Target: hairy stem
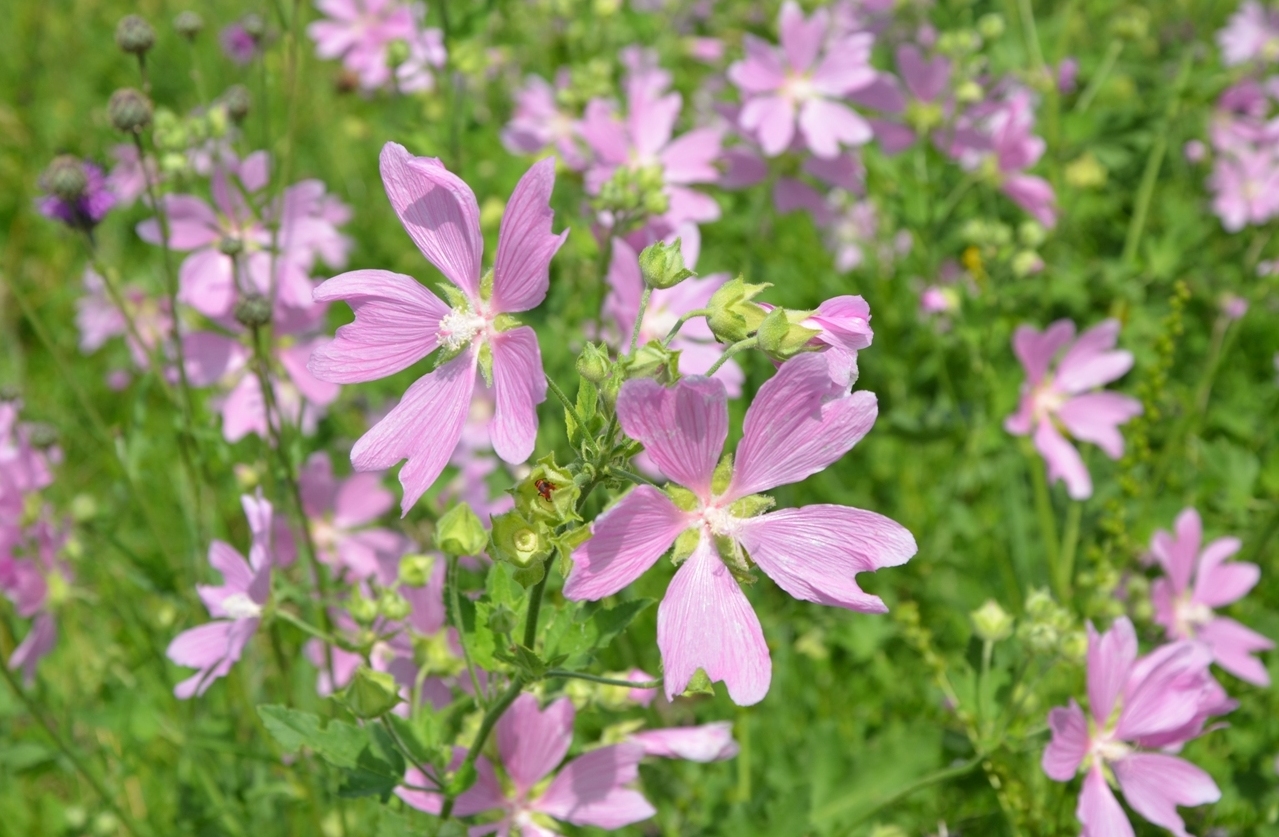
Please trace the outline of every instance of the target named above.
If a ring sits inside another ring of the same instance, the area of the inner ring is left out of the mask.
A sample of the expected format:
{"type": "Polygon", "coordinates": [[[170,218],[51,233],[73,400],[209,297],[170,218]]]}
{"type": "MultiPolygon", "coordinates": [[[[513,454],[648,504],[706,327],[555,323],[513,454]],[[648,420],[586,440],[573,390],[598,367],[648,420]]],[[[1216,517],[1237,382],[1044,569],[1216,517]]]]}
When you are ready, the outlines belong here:
{"type": "Polygon", "coordinates": [[[546,679],[562,678],[567,679],[576,679],[613,686],[625,687],[635,689],[654,689],[660,687],[665,682],[661,678],[649,681],[630,681],[594,675],[583,672],[575,672],[558,669],[548,670],[545,676],[546,679]]]}
{"type": "Polygon", "coordinates": [[[636,351],[641,330],[642,323],[651,299],[652,288],[646,284],[642,293],[640,304],[633,327],[629,345],[628,355],[634,355],[636,351]]]}

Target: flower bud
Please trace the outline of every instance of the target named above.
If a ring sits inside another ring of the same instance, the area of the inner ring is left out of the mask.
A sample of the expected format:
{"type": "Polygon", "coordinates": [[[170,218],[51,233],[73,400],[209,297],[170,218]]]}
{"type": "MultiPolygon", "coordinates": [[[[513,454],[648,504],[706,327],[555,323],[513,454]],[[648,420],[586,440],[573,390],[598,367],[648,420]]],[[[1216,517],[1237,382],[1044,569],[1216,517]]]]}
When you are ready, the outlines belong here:
{"type": "Polygon", "coordinates": [[[193,41],[200,33],[204,26],[204,20],[199,14],[190,10],[179,13],[174,19],[173,26],[178,34],[189,41],[193,41]]]}
{"type": "Polygon", "coordinates": [[[1044,263],[1041,257],[1033,250],[1026,249],[1016,252],[1011,260],[1010,265],[1015,275],[1022,278],[1038,273],[1043,269],[1044,263]]]}
{"type": "Polygon", "coordinates": [[[661,240],[644,248],[639,255],[639,265],[644,281],[650,288],[659,289],[671,288],[688,278],[696,275],[693,271],[686,269],[681,247],[681,239],[677,238],[671,245],[661,240]]]}
{"type": "Polygon", "coordinates": [[[118,47],[126,53],[138,55],[142,55],[151,49],[155,41],[155,32],[152,26],[144,19],[137,15],[128,15],[120,20],[115,31],[115,40],[118,47]]]}
{"type": "Polygon", "coordinates": [[[994,600],[989,598],[982,607],[970,613],[970,618],[977,636],[985,642],[998,642],[1011,636],[1014,619],[994,600]]]}
{"type": "Polygon", "coordinates": [[[266,25],[264,19],[257,13],[250,12],[243,17],[239,22],[240,27],[251,37],[256,40],[261,40],[266,33],[266,25]]]}
{"type": "Polygon", "coordinates": [[[607,350],[602,344],[598,345],[588,342],[583,349],[578,358],[576,366],[577,371],[582,378],[594,384],[600,384],[609,378],[612,372],[612,363],[607,350]]]}
{"type": "Polygon", "coordinates": [[[812,312],[802,311],[792,311],[779,307],[773,309],[764,319],[757,331],[760,349],[772,359],[779,362],[783,362],[803,352],[817,350],[820,346],[812,345],[812,340],[820,334],[819,330],[806,327],[800,324],[810,316],[812,312]]]}
{"type": "Polygon", "coordinates": [[[243,85],[238,84],[232,86],[225,91],[222,97],[222,102],[226,109],[227,116],[234,122],[238,124],[242,122],[249,112],[251,105],[251,99],[248,89],[243,85]]]}
{"type": "Polygon", "coordinates": [[[651,378],[663,384],[670,384],[679,379],[679,351],[662,346],[659,341],[652,341],[638,348],[633,355],[624,358],[618,363],[626,379],[651,378]]]}
{"type": "Polygon", "coordinates": [[[233,257],[243,253],[243,243],[241,239],[232,235],[228,235],[221,238],[218,243],[218,251],[224,255],[233,257]]]}
{"type": "Polygon", "coordinates": [[[528,567],[540,556],[549,553],[550,543],[542,525],[530,522],[517,511],[512,511],[492,518],[492,541],[494,557],[520,568],[528,567]]]}
{"type": "Polygon", "coordinates": [[[995,13],[989,13],[982,16],[977,23],[977,29],[981,36],[988,41],[996,39],[1003,35],[1006,29],[1006,25],[1005,20],[1002,15],[995,13]]]}
{"type": "Polygon", "coordinates": [[[235,320],[240,324],[248,328],[262,327],[271,321],[271,302],[265,297],[258,294],[245,294],[236,301],[233,311],[235,320]]]}
{"type": "Polygon", "coordinates": [[[356,717],[362,719],[370,719],[380,717],[400,703],[399,687],[393,676],[388,673],[375,671],[362,665],[356,672],[344,695],[347,706],[356,717]]]}
{"type": "Polygon", "coordinates": [[[388,66],[394,69],[399,67],[405,63],[410,57],[410,48],[408,43],[402,39],[396,39],[388,43],[386,49],[386,59],[388,66]]]}
{"type": "Polygon", "coordinates": [[[59,155],[52,160],[42,177],[43,185],[46,190],[60,199],[69,203],[79,200],[85,193],[88,187],[88,181],[82,161],[73,155],[59,155]]]}
{"type": "Polygon", "coordinates": [[[487,622],[489,629],[500,634],[509,634],[518,626],[517,614],[504,604],[498,604],[490,615],[487,622]]]}
{"type": "Polygon", "coordinates": [[[1024,220],[1018,227],[1017,233],[1020,243],[1028,248],[1036,248],[1043,244],[1046,239],[1046,231],[1043,225],[1033,220],[1024,220]]]}
{"type": "Polygon", "coordinates": [[[378,617],[378,607],[377,603],[361,594],[357,593],[350,598],[347,603],[347,611],[356,622],[362,625],[369,625],[378,617]]]}
{"type": "Polygon", "coordinates": [[[385,588],[378,597],[378,610],[381,616],[392,621],[399,621],[407,618],[411,611],[411,607],[407,600],[395,590],[385,588]]]}
{"type": "Polygon", "coordinates": [[[435,535],[437,547],[447,555],[460,556],[478,555],[484,551],[489,539],[488,534],[479,518],[467,503],[463,502],[453,507],[438,520],[435,535]]]}
{"type": "Polygon", "coordinates": [[[414,587],[422,587],[428,583],[434,570],[435,559],[428,555],[417,554],[403,557],[400,562],[398,569],[398,579],[401,586],[414,587]]]}
{"type": "Polygon", "coordinates": [[[551,526],[580,519],[576,511],[576,504],[581,492],[572,473],[558,466],[552,454],[539,461],[529,474],[514,490],[517,510],[530,521],[543,522],[551,526]]]}
{"type": "Polygon", "coordinates": [[[123,88],[114,92],[109,101],[107,110],[110,121],[117,130],[126,133],[136,133],[150,126],[152,119],[152,106],[150,100],[141,92],[132,88],[123,88]]]}
{"type": "Polygon", "coordinates": [[[755,333],[769,312],[758,304],[750,301],[769,286],[769,284],[747,284],[740,276],[721,286],[712,296],[707,306],[708,311],[707,323],[717,340],[724,343],[737,343],[755,333]]]}

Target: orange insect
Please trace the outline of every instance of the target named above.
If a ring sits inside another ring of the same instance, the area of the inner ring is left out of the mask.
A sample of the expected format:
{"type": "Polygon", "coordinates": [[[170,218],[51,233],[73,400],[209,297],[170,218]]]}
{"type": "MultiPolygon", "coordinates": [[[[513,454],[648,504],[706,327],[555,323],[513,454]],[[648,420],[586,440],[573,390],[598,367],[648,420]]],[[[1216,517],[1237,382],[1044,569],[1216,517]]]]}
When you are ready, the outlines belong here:
{"type": "Polygon", "coordinates": [[[534,484],[539,494],[545,501],[550,502],[552,492],[558,487],[545,479],[537,479],[534,484]]]}

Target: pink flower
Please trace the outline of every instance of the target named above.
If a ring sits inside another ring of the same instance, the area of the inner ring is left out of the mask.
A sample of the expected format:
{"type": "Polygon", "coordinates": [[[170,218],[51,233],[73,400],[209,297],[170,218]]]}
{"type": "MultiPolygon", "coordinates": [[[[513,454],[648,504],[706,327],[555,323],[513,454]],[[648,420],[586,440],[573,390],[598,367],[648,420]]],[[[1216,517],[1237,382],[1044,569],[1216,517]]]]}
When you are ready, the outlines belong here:
{"type": "Polygon", "coordinates": [[[649,379],[624,383],[616,408],[625,433],[641,442],[661,471],[682,487],[671,496],[650,486],[638,486],[593,522],[591,538],[573,553],[573,568],[563,590],[568,598],[596,600],[620,591],[653,565],[687,530],[694,533],[695,545],[683,537],[676,557],[683,560],[659,608],[657,627],[668,699],[681,693],[699,667],[714,681],[724,681],[732,699],[741,706],[756,703],[766,695],[771,677],[771,662],[758,619],[739,585],[755,564],[795,598],[871,613],[887,612],[882,600],[859,589],[854,574],[903,563],[917,550],[912,535],[897,523],[875,513],[842,506],[817,505],[760,514],[772,504],[758,492],[799,481],[832,465],[871,429],[877,410],[875,395],[863,391],[831,398],[835,392],[824,357],[805,353],[789,361],[760,390],[747,412],[731,481],[722,491],[713,488],[713,477],[728,430],[727,396],[721,381],[699,377],[685,378],[670,390],[649,379]]]}
{"type": "Polygon", "coordinates": [[[371,91],[389,86],[392,81],[392,70],[388,56],[388,47],[394,41],[404,41],[409,47],[409,59],[397,69],[397,79],[401,91],[430,90],[434,82],[427,67],[442,67],[446,59],[442,33],[437,28],[423,29],[425,6],[419,3],[406,3],[395,0],[317,0],[316,6],[326,17],[308,24],[307,33],[316,43],[319,57],[325,59],[341,58],[345,68],[357,76],[362,89],[371,91]]]}
{"type": "Polygon", "coordinates": [[[150,352],[165,339],[172,328],[172,320],[166,299],[149,297],[144,290],[136,286],[126,286],[120,290],[127,310],[122,312],[116,305],[107,291],[104,279],[90,267],[86,267],[82,282],[86,293],[76,301],[76,323],[80,333],[79,349],[86,354],[94,353],[113,337],[124,337],[134,363],[140,369],[150,368],[150,352]],[[132,320],[141,344],[136,340],[128,327],[126,317],[132,320]]]}
{"type": "Polygon", "coordinates": [[[1167,575],[1155,581],[1151,591],[1157,622],[1165,627],[1170,640],[1199,640],[1209,647],[1217,664],[1233,675],[1259,686],[1269,686],[1270,678],[1263,664],[1251,655],[1275,647],[1272,641],[1229,618],[1218,616],[1212,610],[1241,599],[1260,579],[1260,567],[1250,563],[1225,562],[1242,547],[1238,537],[1216,539],[1202,548],[1202,522],[1196,510],[1188,508],[1177,517],[1174,534],[1159,529],[1152,538],[1151,553],[1167,575]]]}
{"type": "Polygon", "coordinates": [[[254,14],[253,31],[242,22],[237,21],[223,28],[220,33],[219,42],[224,54],[235,63],[242,66],[251,63],[261,53],[262,35],[254,33],[262,30],[262,23],[254,14]]]}
{"type": "Polygon", "coordinates": [[[855,92],[852,97],[856,103],[886,113],[904,116],[904,122],[884,119],[870,120],[876,137],[886,153],[891,155],[901,152],[916,142],[919,130],[939,125],[954,105],[943,96],[949,91],[952,67],[949,59],[939,55],[926,60],[917,45],[906,43],[898,46],[895,53],[896,63],[905,87],[905,93],[892,74],[882,73],[869,85],[855,92]]]}
{"type": "Polygon", "coordinates": [[[111,153],[116,162],[107,177],[107,185],[119,201],[118,205],[123,208],[131,205],[140,197],[146,195],[148,187],[148,177],[153,184],[159,183],[159,175],[153,160],[147,159],[145,167],[139,157],[136,146],[130,143],[123,143],[112,148],[111,153]]]}
{"type": "Polygon", "coordinates": [[[381,172],[388,196],[405,229],[421,251],[456,288],[448,305],[412,278],[382,270],[355,270],[324,282],[314,293],[319,302],[346,300],[355,312],[356,321],[339,329],[334,340],[313,353],[308,366],[319,379],[341,383],[370,381],[401,371],[441,347],[444,359],[436,370],[415,382],[393,410],[356,442],[350,457],[357,471],[382,470],[408,458],[398,477],[405,490],[401,509],[406,512],[443,471],[461,437],[480,369],[491,383],[496,407],[490,428],[495,451],[506,462],[519,463],[531,456],[537,433],[536,405],[544,400],[546,388],[536,335],[529,326],[516,326],[508,314],[529,310],[544,300],[549,282],[549,263],[568,233],[552,234],[549,201],[554,182],[554,159],[548,158],[533,165],[516,186],[501,223],[493,272],[481,278],[482,238],[477,201],[469,187],[434,158],[414,157],[398,144],[388,143],[381,154],[381,172]]]}
{"type": "Polygon", "coordinates": [[[272,526],[272,505],[263,498],[244,495],[241,500],[253,537],[248,562],[230,544],[215,540],[209,550],[209,564],[223,576],[224,582],[221,586],[197,585],[197,591],[214,621],[182,632],[169,645],[166,655],[177,664],[198,669],[198,673],[175,686],[174,695],[182,700],[203,694],[212,683],[229,672],[258,628],[263,608],[270,594],[270,575],[273,556],[271,541],[272,526]]]}
{"type": "Polygon", "coordinates": [[[1216,38],[1223,54],[1223,62],[1228,66],[1235,66],[1257,60],[1269,63],[1279,59],[1279,12],[1267,9],[1257,0],[1246,0],[1230,18],[1225,28],[1218,32],[1216,38]]]}
{"type": "Polygon", "coordinates": [[[866,32],[852,33],[826,42],[831,27],[828,13],[823,8],[806,19],[797,3],[789,0],[782,7],[779,20],[781,49],[748,34],[745,39],[746,58],[729,66],[728,77],[740,90],[744,101],[739,121],[742,129],[757,138],[765,154],[774,157],[790,147],[797,126],[809,149],[818,157],[831,158],[837,156],[841,145],[856,146],[872,139],[871,125],[839,99],[870,84],[877,74],[869,64],[873,36],[866,32]]]}
{"type": "Polygon", "coordinates": [[[629,740],[639,743],[644,747],[645,755],[669,758],[675,758],[702,763],[731,759],[739,753],[739,746],[732,736],[732,722],[722,721],[693,727],[680,727],[641,731],[631,735],[629,740]]]}
{"type": "Polygon", "coordinates": [[[59,556],[68,536],[45,509],[37,520],[25,530],[17,526],[8,527],[0,517],[0,593],[12,601],[17,616],[32,620],[30,630],[12,653],[7,663],[11,670],[22,669],[24,680],[29,684],[33,682],[38,664],[55,646],[58,634],[55,613],[67,598],[73,577],[70,567],[59,556]],[[24,551],[29,557],[15,558],[14,551],[24,551]]]}
{"type": "MultiPolygon", "coordinates": [[[[571,747],[575,710],[570,700],[562,697],[541,710],[533,694],[521,694],[496,724],[497,750],[507,782],[500,780],[495,765],[482,755],[477,759],[478,782],[458,798],[453,812],[460,817],[495,811],[501,819],[471,828],[471,833],[507,835],[514,829],[525,837],[549,837],[558,833],[545,825],[544,816],[579,825],[613,830],[651,817],[657,812],[639,791],[626,787],[638,780],[638,765],[645,754],[645,747],[632,741],[591,750],[565,764],[543,790],[543,780],[551,776],[571,747]]],[[[440,812],[440,796],[435,793],[401,787],[396,794],[412,807],[431,813],[440,812]]],[[[437,783],[412,767],[406,773],[405,784],[424,788],[437,783]]]]}
{"type": "Polygon", "coordinates": [[[571,81],[567,67],[557,73],[555,86],[538,76],[530,74],[515,95],[515,109],[510,122],[503,129],[501,139],[504,147],[513,154],[538,154],[552,147],[567,167],[574,170],[584,169],[587,161],[580,144],[580,122],[574,115],[561,108],[557,98],[557,92],[568,88],[571,81]]]}
{"type": "Polygon", "coordinates": [[[1199,735],[1205,718],[1233,708],[1207,670],[1212,657],[1201,644],[1186,642],[1168,644],[1138,659],[1136,635],[1129,620],[1120,617],[1108,632],[1099,636],[1090,625],[1087,674],[1090,721],[1073,698],[1068,707],[1054,708],[1047,717],[1053,736],[1041,759],[1044,772],[1055,781],[1069,782],[1081,767],[1086,772],[1076,813],[1083,826],[1083,837],[1133,837],[1133,828],[1107,782],[1117,783],[1131,808],[1151,822],[1181,837],[1188,837],[1176,807],[1214,803],[1221,795],[1209,774],[1181,758],[1148,750],[1172,747],[1199,735]]]}
{"type": "Polygon", "coordinates": [[[1240,147],[1216,157],[1208,183],[1210,190],[1214,193],[1212,207],[1227,231],[1236,232],[1249,224],[1262,225],[1279,214],[1279,162],[1273,149],[1266,147],[1255,149],[1240,147]]]}
{"type": "Polygon", "coordinates": [[[459,441],[449,462],[457,469],[457,474],[439,492],[439,507],[442,512],[451,506],[461,502],[467,503],[481,519],[506,512],[514,507],[514,498],[507,492],[493,489],[489,484],[489,477],[502,466],[494,453],[490,431],[496,407],[492,392],[482,387],[474,391],[468,415],[459,441]]]}
{"type": "Polygon", "coordinates": [[[1005,421],[1005,429],[1016,435],[1033,434],[1034,445],[1046,461],[1049,481],[1064,480],[1071,498],[1081,501],[1092,495],[1092,479],[1080,455],[1062,433],[1062,429],[1078,440],[1095,443],[1112,459],[1120,459],[1125,445],[1117,427],[1143,412],[1140,402],[1128,396],[1094,390],[1124,375],[1134,363],[1130,352],[1114,349],[1120,326],[1116,320],[1105,320],[1075,339],[1075,323],[1064,319],[1054,323],[1042,333],[1028,325],[1019,326],[1013,337],[1013,348],[1027,374],[1017,412],[1005,421]],[[1053,371],[1048,370],[1062,349],[1066,349],[1053,371]]]}
{"type": "Polygon", "coordinates": [[[303,508],[308,518],[319,559],[336,570],[344,570],[353,579],[364,579],[377,574],[383,564],[395,564],[406,549],[407,539],[395,531],[370,525],[394,506],[394,496],[381,485],[381,475],[376,473],[359,473],[342,480],[335,479],[328,454],[316,451],[307,461],[298,476],[303,508]]]}

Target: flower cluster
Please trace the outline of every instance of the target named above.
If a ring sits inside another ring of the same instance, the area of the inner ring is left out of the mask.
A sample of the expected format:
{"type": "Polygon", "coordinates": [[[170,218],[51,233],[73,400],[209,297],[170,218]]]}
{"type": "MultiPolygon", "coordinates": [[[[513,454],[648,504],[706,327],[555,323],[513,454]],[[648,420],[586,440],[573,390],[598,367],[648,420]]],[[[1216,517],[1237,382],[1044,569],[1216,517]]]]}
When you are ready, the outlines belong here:
{"type": "Polygon", "coordinates": [[[345,69],[355,77],[361,90],[371,91],[392,87],[401,92],[430,91],[434,86],[433,70],[444,66],[447,56],[441,30],[424,26],[426,4],[396,0],[317,0],[316,6],[325,17],[308,25],[307,33],[315,42],[318,56],[323,59],[340,58],[345,69]]]}

